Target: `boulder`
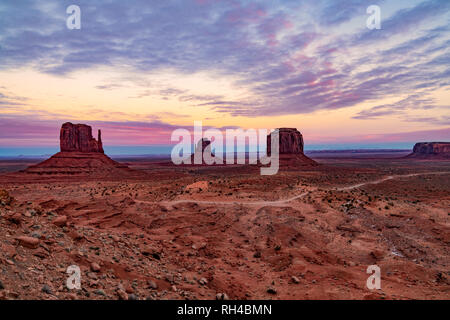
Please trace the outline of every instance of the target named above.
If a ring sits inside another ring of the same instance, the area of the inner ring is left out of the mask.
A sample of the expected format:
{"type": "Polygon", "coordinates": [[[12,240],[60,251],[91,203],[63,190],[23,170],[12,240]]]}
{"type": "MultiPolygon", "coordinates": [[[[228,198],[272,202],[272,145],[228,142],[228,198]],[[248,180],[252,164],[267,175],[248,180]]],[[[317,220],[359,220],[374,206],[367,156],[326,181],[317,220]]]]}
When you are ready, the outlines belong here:
{"type": "Polygon", "coordinates": [[[57,226],[61,227],[66,226],[67,222],[67,216],[63,216],[65,215],[57,217],[54,221],[53,219],[53,224],[55,224],[57,226]]]}
{"type": "Polygon", "coordinates": [[[34,249],[38,247],[40,242],[39,239],[31,237],[25,236],[21,236],[17,238],[17,239],[22,246],[25,247],[32,249],[34,249]]]}

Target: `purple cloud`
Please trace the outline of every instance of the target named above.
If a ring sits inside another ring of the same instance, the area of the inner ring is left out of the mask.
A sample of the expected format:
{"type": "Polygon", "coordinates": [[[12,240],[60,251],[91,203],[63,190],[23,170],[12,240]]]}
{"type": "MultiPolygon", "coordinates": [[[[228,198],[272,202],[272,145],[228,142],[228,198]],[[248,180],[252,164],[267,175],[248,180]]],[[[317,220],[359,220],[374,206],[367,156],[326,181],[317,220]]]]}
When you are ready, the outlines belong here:
{"type": "MultiPolygon", "coordinates": [[[[378,3],[386,13],[385,1],[350,0],[346,1],[282,1],[194,0],[160,1],[132,0],[125,2],[112,0],[98,4],[85,0],[76,1],[82,9],[82,29],[78,31],[68,30],[65,26],[65,8],[72,2],[51,0],[3,1],[0,7],[0,68],[4,70],[26,66],[32,67],[40,71],[63,76],[75,71],[101,66],[127,65],[134,71],[141,72],[156,71],[168,68],[187,74],[204,71],[214,72],[218,76],[233,76],[236,80],[235,85],[245,87],[250,94],[241,101],[219,104],[227,98],[214,95],[198,96],[175,88],[160,89],[156,94],[210,107],[219,112],[252,117],[266,115],[300,114],[326,109],[340,109],[375,99],[402,94],[415,95],[417,91],[432,90],[449,86],[449,23],[450,2],[446,0],[426,0],[414,5],[394,4],[382,22],[382,30],[373,31],[365,28],[366,7],[378,3]],[[355,17],[361,17],[361,26],[352,26],[355,17]],[[336,29],[342,25],[347,25],[341,30],[336,29]]],[[[121,84],[107,83],[96,88],[111,90],[121,84]]],[[[377,114],[390,115],[386,107],[377,114]]],[[[137,98],[152,94],[145,90],[137,98]]],[[[0,105],[7,105],[2,97],[0,105]]]]}

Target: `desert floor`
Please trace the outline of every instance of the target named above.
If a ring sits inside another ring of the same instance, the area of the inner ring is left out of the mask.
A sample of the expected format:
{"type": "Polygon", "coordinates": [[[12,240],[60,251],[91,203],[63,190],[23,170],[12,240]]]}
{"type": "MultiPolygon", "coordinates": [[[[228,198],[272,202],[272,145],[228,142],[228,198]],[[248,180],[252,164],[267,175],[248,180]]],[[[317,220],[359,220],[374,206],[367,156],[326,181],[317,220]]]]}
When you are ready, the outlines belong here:
{"type": "MultiPolygon", "coordinates": [[[[84,178],[45,177],[29,181],[9,175],[0,176],[0,189],[5,189],[14,200],[0,206],[0,299],[216,299],[217,294],[225,294],[231,299],[450,299],[450,161],[421,161],[380,158],[349,158],[324,157],[316,160],[322,165],[308,168],[285,168],[274,176],[260,176],[258,168],[246,166],[216,167],[175,167],[161,161],[127,159],[127,165],[143,173],[140,179],[84,178]],[[378,265],[381,269],[381,290],[369,290],[366,286],[368,265],[378,265]],[[67,268],[75,264],[81,268],[81,290],[66,289],[67,268]],[[16,240],[22,236],[38,239],[38,243],[31,242],[16,240]]],[[[6,173],[27,167],[30,161],[1,161],[0,172],[6,173]]]]}

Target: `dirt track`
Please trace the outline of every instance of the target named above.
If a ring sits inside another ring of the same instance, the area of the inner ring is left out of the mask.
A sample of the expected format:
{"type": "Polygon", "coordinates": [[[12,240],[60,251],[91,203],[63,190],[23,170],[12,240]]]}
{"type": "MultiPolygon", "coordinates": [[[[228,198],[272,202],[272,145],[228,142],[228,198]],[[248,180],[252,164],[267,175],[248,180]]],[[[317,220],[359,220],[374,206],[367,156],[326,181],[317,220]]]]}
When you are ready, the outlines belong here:
{"type": "MultiPolygon", "coordinates": [[[[194,200],[184,199],[168,201],[155,202],[151,202],[139,200],[137,202],[153,204],[170,205],[168,206],[176,205],[184,203],[191,203],[211,205],[235,205],[237,204],[241,205],[256,206],[273,206],[282,205],[304,197],[315,191],[310,191],[308,192],[304,192],[293,197],[287,199],[283,199],[274,201],[210,201],[194,200]]],[[[347,191],[359,188],[364,186],[378,184],[390,180],[400,179],[404,178],[421,176],[428,175],[437,175],[450,174],[450,172],[430,172],[426,173],[410,174],[402,175],[388,176],[384,178],[362,183],[356,184],[349,186],[331,189],[338,191],[347,191]]]]}

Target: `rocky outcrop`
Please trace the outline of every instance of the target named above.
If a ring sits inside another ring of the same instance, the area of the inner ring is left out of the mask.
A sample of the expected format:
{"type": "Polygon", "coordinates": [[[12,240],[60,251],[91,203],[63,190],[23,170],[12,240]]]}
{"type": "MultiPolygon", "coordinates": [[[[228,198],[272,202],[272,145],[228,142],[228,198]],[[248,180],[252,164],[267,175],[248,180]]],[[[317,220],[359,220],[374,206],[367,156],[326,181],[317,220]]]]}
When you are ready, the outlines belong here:
{"type": "Polygon", "coordinates": [[[60,132],[60,146],[61,152],[89,152],[104,153],[101,137],[101,132],[102,131],[98,130],[98,140],[94,139],[92,135],[92,129],[90,126],[83,124],[74,124],[67,122],[62,125],[60,132]]]}
{"type": "MultiPolygon", "coordinates": [[[[304,155],[304,142],[302,134],[298,130],[294,128],[278,128],[279,136],[279,153],[280,165],[284,167],[289,167],[306,166],[314,166],[318,165],[315,161],[304,155]]],[[[268,154],[271,154],[271,138],[272,134],[267,135],[267,150],[268,154]]]]}
{"type": "Polygon", "coordinates": [[[61,152],[57,153],[48,159],[36,165],[28,167],[24,172],[29,176],[64,177],[73,176],[116,177],[123,177],[137,174],[136,171],[130,169],[126,166],[113,160],[104,154],[100,129],[98,132],[98,141],[92,135],[92,128],[84,124],[74,124],[67,122],[62,125],[60,133],[60,142],[61,152]]]}
{"type": "Polygon", "coordinates": [[[441,158],[450,159],[450,142],[424,142],[422,143],[416,143],[413,149],[413,153],[408,156],[414,158],[428,158],[432,159],[441,158]]]}
{"type": "MultiPolygon", "coordinates": [[[[303,154],[304,147],[304,143],[302,134],[298,130],[294,128],[279,128],[279,154],[303,154]]],[[[267,146],[269,155],[271,151],[271,136],[270,133],[267,137],[267,146]]]]}
{"type": "MultiPolygon", "coordinates": [[[[202,138],[202,139],[198,141],[195,147],[195,151],[194,152],[191,156],[191,164],[196,165],[204,165],[206,164],[204,160],[204,154],[208,151],[205,151],[206,148],[211,145],[211,141],[210,140],[206,138],[202,138]],[[200,153],[201,155],[201,163],[197,163],[195,160],[195,153],[200,153]]],[[[210,155],[214,157],[214,153],[210,153],[212,154],[210,155]]]]}
{"type": "Polygon", "coordinates": [[[450,154],[450,142],[431,142],[429,143],[418,143],[414,146],[413,153],[426,154],[443,154],[447,153],[450,154]]]}
{"type": "Polygon", "coordinates": [[[211,141],[209,139],[205,138],[199,140],[196,146],[196,150],[194,151],[200,151],[203,153],[207,147],[211,144],[211,141]]]}
{"type": "Polygon", "coordinates": [[[5,206],[10,205],[13,200],[14,200],[9,194],[6,190],[0,189],[0,206],[5,206]]]}

